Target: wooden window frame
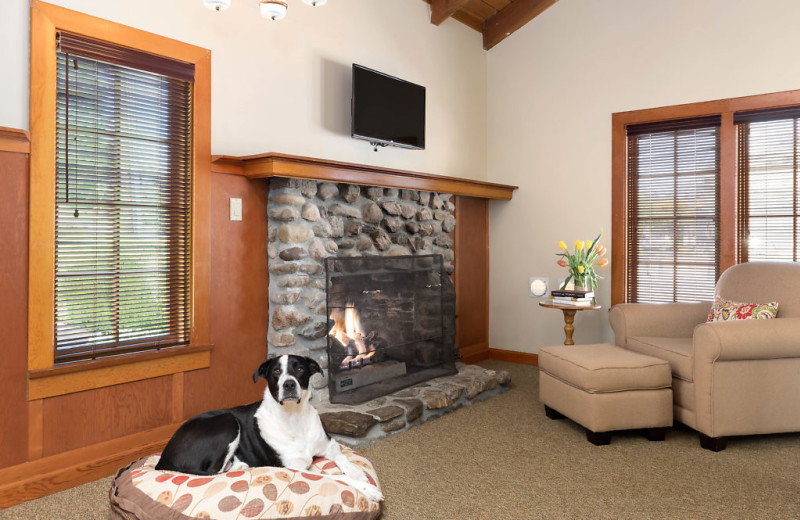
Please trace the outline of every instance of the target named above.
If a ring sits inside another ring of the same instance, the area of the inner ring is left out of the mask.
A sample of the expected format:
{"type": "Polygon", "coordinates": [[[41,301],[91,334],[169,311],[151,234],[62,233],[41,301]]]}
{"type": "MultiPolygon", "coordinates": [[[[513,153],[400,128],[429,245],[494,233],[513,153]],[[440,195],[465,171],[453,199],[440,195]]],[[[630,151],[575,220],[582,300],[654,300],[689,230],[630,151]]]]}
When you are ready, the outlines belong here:
{"type": "Polygon", "coordinates": [[[757,95],[618,113],[612,114],[612,255],[611,305],[628,302],[626,262],[628,252],[627,161],[628,125],[717,115],[721,115],[720,138],[720,176],[719,273],[737,263],[737,205],[738,193],[737,134],[733,119],[734,112],[800,105],[800,90],[757,95]]]}
{"type": "Polygon", "coordinates": [[[36,0],[31,1],[30,106],[31,143],[29,226],[28,370],[29,375],[28,398],[32,400],[210,367],[209,295],[210,285],[210,145],[210,51],[205,49],[36,0]],[[54,365],[55,163],[56,101],[56,33],[61,30],[120,45],[195,65],[195,78],[193,106],[193,143],[191,309],[191,342],[190,346],[109,357],[103,359],[54,365]]]}

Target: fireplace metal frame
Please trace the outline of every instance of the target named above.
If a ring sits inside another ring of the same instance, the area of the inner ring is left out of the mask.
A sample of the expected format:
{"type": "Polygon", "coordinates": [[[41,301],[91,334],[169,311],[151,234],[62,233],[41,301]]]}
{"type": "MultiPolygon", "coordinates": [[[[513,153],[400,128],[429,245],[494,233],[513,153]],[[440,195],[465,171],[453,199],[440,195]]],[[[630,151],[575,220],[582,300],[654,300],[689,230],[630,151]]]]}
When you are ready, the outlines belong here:
{"type": "Polygon", "coordinates": [[[454,360],[458,357],[455,341],[455,290],[445,268],[441,254],[383,257],[333,257],[325,259],[326,282],[327,342],[329,399],[331,403],[356,404],[382,396],[433,378],[457,373],[454,360]],[[348,352],[340,352],[341,343],[331,337],[330,332],[335,323],[332,317],[333,311],[343,311],[349,304],[354,304],[366,329],[382,326],[375,338],[376,362],[373,366],[344,369],[340,366],[348,352]],[[365,368],[374,372],[383,370],[386,374],[395,374],[384,380],[367,383],[366,372],[356,375],[365,368]],[[405,365],[405,374],[396,375],[398,362],[405,365]],[[354,389],[346,388],[354,385],[354,378],[362,380],[362,385],[354,389]]]}

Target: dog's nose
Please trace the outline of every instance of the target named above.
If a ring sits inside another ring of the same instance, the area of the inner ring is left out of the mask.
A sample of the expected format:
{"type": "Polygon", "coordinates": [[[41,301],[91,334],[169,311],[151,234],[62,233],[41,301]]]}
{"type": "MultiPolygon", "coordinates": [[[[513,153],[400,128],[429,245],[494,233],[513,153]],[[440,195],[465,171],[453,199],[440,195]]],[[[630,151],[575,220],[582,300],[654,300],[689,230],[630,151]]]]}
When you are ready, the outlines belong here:
{"type": "Polygon", "coordinates": [[[297,385],[296,381],[292,379],[288,379],[283,383],[283,387],[284,391],[292,391],[296,390],[297,385]]]}

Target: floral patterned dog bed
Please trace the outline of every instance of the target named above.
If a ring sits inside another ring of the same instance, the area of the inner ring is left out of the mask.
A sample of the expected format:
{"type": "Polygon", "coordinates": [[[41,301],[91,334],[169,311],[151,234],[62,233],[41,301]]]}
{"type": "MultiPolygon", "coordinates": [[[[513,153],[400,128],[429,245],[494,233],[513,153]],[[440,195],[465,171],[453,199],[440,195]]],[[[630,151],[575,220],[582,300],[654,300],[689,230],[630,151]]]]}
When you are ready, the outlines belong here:
{"type": "MultiPolygon", "coordinates": [[[[210,476],[201,476],[155,470],[160,455],[151,455],[138,460],[120,471],[112,482],[110,495],[112,519],[119,520],[259,519],[372,520],[380,515],[380,504],[369,500],[358,491],[335,478],[342,473],[334,463],[324,458],[317,458],[307,473],[284,468],[262,467],[210,476]],[[311,473],[330,475],[325,477],[311,473]]],[[[364,469],[371,483],[378,485],[377,475],[371,463],[353,450],[343,446],[342,451],[349,460],[364,469]]]]}

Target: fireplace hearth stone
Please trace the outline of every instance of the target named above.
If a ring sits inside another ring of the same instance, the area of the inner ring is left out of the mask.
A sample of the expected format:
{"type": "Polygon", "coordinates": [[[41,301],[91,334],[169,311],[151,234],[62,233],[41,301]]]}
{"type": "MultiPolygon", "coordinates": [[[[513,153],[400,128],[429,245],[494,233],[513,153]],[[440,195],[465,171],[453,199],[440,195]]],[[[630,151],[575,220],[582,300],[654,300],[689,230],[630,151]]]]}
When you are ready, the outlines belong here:
{"type": "Polygon", "coordinates": [[[355,447],[371,444],[391,434],[397,433],[469,404],[497,395],[505,391],[510,384],[510,375],[505,371],[488,370],[479,366],[456,363],[457,374],[431,380],[358,405],[348,405],[325,403],[316,406],[327,432],[346,444],[355,447]]]}

